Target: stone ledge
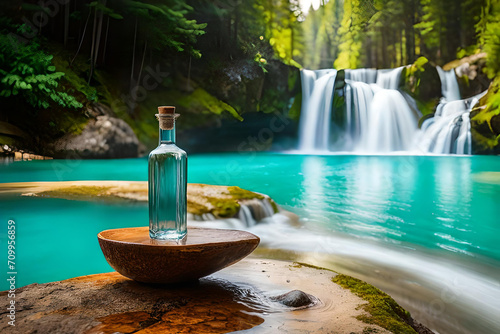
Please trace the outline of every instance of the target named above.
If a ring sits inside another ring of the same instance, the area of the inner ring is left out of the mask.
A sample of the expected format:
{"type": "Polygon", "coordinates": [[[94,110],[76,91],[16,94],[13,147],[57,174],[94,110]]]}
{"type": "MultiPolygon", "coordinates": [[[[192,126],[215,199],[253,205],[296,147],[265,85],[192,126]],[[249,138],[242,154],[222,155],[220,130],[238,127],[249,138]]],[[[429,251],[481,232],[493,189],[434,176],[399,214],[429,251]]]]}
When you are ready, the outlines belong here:
{"type": "MultiPolygon", "coordinates": [[[[226,333],[253,328],[256,333],[343,333],[347,334],[380,333],[391,332],[374,324],[366,324],[358,319],[371,317],[362,307],[369,303],[332,281],[338,274],[328,270],[280,261],[254,259],[250,258],[200,280],[198,284],[169,286],[140,284],[124,277],[115,272],[78,277],[64,281],[42,284],[32,284],[17,290],[16,303],[16,330],[20,333],[84,333],[88,334],[103,333],[226,333]],[[307,295],[306,304],[292,304],[300,307],[287,307],[280,302],[284,294],[291,291],[302,299],[307,295]]],[[[7,298],[2,298],[0,303],[2,310],[6,309],[7,298]]],[[[2,321],[0,328],[2,332],[10,325],[2,321]]],[[[7,292],[1,292],[0,296],[5,297],[7,292]]],[[[410,330],[399,333],[416,333],[410,330]]]]}

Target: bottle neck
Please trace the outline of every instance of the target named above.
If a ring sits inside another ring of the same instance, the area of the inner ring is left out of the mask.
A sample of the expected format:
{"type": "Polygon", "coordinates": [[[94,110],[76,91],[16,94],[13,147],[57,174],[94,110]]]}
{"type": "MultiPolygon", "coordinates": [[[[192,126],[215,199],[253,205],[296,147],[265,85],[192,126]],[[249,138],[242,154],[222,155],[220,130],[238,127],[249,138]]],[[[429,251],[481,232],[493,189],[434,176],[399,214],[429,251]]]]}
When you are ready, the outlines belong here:
{"type": "Polygon", "coordinates": [[[176,141],[175,134],[175,124],[174,127],[172,129],[168,130],[159,129],[159,144],[175,144],[175,139],[176,141]]]}

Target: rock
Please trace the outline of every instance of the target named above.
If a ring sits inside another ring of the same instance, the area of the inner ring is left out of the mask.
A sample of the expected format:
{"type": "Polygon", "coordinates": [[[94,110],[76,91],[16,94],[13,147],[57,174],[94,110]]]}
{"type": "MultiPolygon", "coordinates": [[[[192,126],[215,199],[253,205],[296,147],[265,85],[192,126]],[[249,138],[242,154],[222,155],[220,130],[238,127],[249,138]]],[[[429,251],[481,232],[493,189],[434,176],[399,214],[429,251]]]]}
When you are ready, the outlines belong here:
{"type": "Polygon", "coordinates": [[[124,120],[108,116],[98,116],[95,120],[90,120],[80,135],[69,134],[64,136],[55,142],[53,148],[55,157],[65,157],[71,154],[76,154],[77,157],[82,158],[107,159],[108,158],[129,158],[138,156],[139,141],[130,126],[124,120]]]}
{"type": "MultiPolygon", "coordinates": [[[[201,184],[187,184],[187,202],[188,219],[201,221],[225,218],[241,217],[241,207],[245,206],[253,220],[258,221],[281,211],[273,200],[269,196],[239,188],[235,186],[220,186],[201,184]]],[[[0,193],[4,192],[19,193],[23,194],[29,192],[36,196],[69,199],[73,200],[124,201],[148,202],[148,186],[146,181],[67,181],[69,182],[4,183],[0,185],[0,193]]],[[[293,215],[290,219],[295,221],[299,218],[289,212],[288,215],[293,215]]]]}
{"type": "Polygon", "coordinates": [[[270,299],[277,301],[286,306],[295,308],[309,306],[315,303],[315,298],[309,295],[302,291],[298,290],[293,290],[289,292],[272,298],[270,299]]]}
{"type": "MultiPolygon", "coordinates": [[[[371,323],[365,323],[357,318],[369,316],[361,307],[367,302],[331,281],[337,274],[327,270],[271,260],[245,259],[232,266],[201,280],[196,284],[171,287],[142,284],[126,278],[115,272],[79,277],[63,281],[43,284],[32,284],[16,290],[16,333],[85,333],[89,334],[104,333],[226,333],[254,328],[255,333],[363,333],[368,326],[380,334],[386,334],[390,331],[371,323]],[[289,289],[290,283],[296,289],[305,291],[319,297],[322,301],[312,307],[296,309],[286,309],[266,296],[275,291],[289,289]],[[286,284],[286,279],[292,276],[294,281],[286,284]]],[[[10,302],[6,292],[0,292],[0,306],[4,311],[10,302]]],[[[0,332],[8,332],[9,328],[7,321],[1,321],[0,332]]],[[[401,321],[396,316],[395,321],[401,321]]]]}
{"type": "Polygon", "coordinates": [[[411,65],[404,68],[402,76],[403,80],[404,80],[403,89],[407,92],[420,103],[420,107],[431,105],[430,110],[421,110],[423,114],[429,113],[437,103],[441,96],[441,82],[436,67],[429,63],[425,57],[420,57],[411,65]]]}
{"type": "Polygon", "coordinates": [[[111,108],[107,106],[100,103],[93,103],[89,106],[88,106],[85,112],[86,116],[93,118],[95,118],[99,116],[109,116],[114,117],[115,115],[111,108]]]}
{"type": "Polygon", "coordinates": [[[479,53],[453,61],[443,66],[444,71],[454,69],[456,74],[462,99],[463,98],[468,98],[477,95],[486,90],[487,90],[491,82],[483,70],[486,64],[487,53],[479,53]]]}

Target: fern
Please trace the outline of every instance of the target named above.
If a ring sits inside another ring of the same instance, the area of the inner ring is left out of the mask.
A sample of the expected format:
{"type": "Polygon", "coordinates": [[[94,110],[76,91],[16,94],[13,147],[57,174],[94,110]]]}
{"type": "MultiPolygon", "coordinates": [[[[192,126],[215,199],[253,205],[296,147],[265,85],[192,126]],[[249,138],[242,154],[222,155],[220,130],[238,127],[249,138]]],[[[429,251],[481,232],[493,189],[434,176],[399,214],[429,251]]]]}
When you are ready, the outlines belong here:
{"type": "MultiPolygon", "coordinates": [[[[76,98],[58,89],[60,79],[65,75],[63,72],[56,72],[56,68],[52,63],[53,56],[45,53],[36,41],[32,40],[24,44],[19,40],[15,34],[3,30],[0,34],[0,48],[2,52],[0,59],[0,97],[6,98],[10,98],[14,96],[19,96],[35,108],[46,109],[50,107],[51,103],[55,103],[66,108],[81,108],[82,104],[76,100],[76,98]]],[[[21,26],[17,32],[22,32],[25,27],[21,26]]]]}

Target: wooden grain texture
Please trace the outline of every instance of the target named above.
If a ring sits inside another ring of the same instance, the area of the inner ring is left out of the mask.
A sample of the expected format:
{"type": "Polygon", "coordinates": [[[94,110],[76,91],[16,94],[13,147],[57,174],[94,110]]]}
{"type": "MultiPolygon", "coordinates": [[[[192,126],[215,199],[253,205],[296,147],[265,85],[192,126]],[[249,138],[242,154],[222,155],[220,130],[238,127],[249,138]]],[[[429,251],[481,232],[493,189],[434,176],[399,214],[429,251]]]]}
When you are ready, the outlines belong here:
{"type": "Polygon", "coordinates": [[[138,227],[136,228],[126,228],[104,231],[98,234],[98,240],[104,255],[109,264],[117,271],[123,275],[137,281],[148,283],[160,283],[167,284],[193,281],[206,276],[237,262],[249,254],[258,246],[260,239],[256,236],[250,233],[242,231],[200,228],[189,228],[187,237],[182,242],[154,240],[149,237],[148,227],[138,227]]]}

